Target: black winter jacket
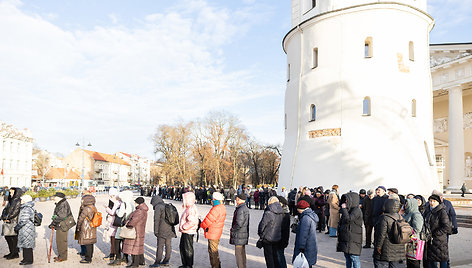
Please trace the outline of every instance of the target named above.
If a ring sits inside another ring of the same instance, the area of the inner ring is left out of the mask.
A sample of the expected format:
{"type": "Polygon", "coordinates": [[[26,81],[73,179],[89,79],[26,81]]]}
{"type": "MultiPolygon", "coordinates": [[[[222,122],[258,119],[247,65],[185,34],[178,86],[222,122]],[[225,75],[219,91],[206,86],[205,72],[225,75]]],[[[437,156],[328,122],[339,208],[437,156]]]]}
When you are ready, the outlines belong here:
{"type": "Polygon", "coordinates": [[[230,239],[229,243],[233,245],[247,245],[249,236],[249,226],[250,214],[248,209],[245,203],[244,203],[237,206],[235,210],[233,215],[232,226],[230,230],[230,239]]]}
{"type": "Polygon", "coordinates": [[[425,224],[430,228],[432,235],[432,240],[426,243],[426,259],[430,261],[438,262],[443,261],[447,261],[449,258],[448,250],[447,233],[450,232],[451,227],[451,223],[448,216],[445,205],[441,203],[432,210],[428,208],[425,212],[425,224]]]}
{"type": "Polygon", "coordinates": [[[382,216],[385,201],[389,198],[387,197],[389,196],[385,195],[381,197],[379,196],[375,196],[372,200],[372,213],[371,215],[373,226],[377,225],[377,223],[380,219],[381,214],[382,216]]]}
{"type": "MultiPolygon", "coordinates": [[[[54,228],[54,229],[58,229],[58,226],[59,228],[61,222],[65,221],[68,217],[73,217],[69,203],[67,202],[65,198],[62,198],[56,205],[53,214],[53,218],[54,218],[51,224],[54,228]]],[[[61,227],[65,227],[65,224],[62,224],[61,227]]],[[[65,230],[61,228],[62,231],[67,231],[69,230],[65,230]]]]}
{"type": "Polygon", "coordinates": [[[361,254],[362,244],[362,223],[363,221],[362,212],[358,205],[359,205],[359,194],[352,192],[342,195],[341,201],[346,200],[346,208],[340,208],[341,217],[339,223],[338,232],[338,236],[337,251],[359,256],[361,254]]]}
{"type": "Polygon", "coordinates": [[[373,199],[372,199],[368,196],[367,195],[364,199],[363,204],[363,216],[364,224],[369,226],[373,226],[373,220],[372,216],[373,210],[373,199]]]}
{"type": "Polygon", "coordinates": [[[392,228],[395,222],[393,218],[400,219],[401,217],[398,213],[400,206],[400,202],[395,199],[386,199],[384,206],[384,214],[380,216],[377,225],[375,226],[374,241],[374,250],[373,257],[378,260],[385,261],[399,261],[405,259],[406,252],[405,251],[405,244],[396,244],[392,243],[392,236],[393,230],[392,228]],[[381,253],[378,253],[377,249],[380,249],[381,253]]]}
{"type": "Polygon", "coordinates": [[[281,239],[278,245],[279,247],[280,248],[285,249],[288,245],[290,237],[290,233],[291,229],[290,228],[291,220],[290,213],[286,211],[285,212],[283,215],[282,226],[282,230],[281,239]]]}
{"type": "Polygon", "coordinates": [[[157,195],[151,198],[151,205],[153,206],[154,210],[154,233],[157,238],[163,238],[165,239],[178,237],[176,235],[174,226],[173,226],[169,224],[165,221],[165,204],[160,196],[157,195]]]}
{"type": "Polygon", "coordinates": [[[284,213],[280,203],[276,202],[269,205],[264,212],[263,216],[259,224],[258,229],[258,234],[261,239],[265,242],[273,243],[281,241],[282,235],[282,225],[283,217],[284,213]]]}
{"type": "Polygon", "coordinates": [[[12,222],[17,223],[18,219],[18,214],[19,216],[21,206],[21,202],[20,198],[23,194],[24,193],[22,189],[20,188],[13,187],[14,192],[13,196],[9,195],[8,199],[8,203],[6,207],[3,209],[1,218],[5,221],[8,220],[12,222]]]}

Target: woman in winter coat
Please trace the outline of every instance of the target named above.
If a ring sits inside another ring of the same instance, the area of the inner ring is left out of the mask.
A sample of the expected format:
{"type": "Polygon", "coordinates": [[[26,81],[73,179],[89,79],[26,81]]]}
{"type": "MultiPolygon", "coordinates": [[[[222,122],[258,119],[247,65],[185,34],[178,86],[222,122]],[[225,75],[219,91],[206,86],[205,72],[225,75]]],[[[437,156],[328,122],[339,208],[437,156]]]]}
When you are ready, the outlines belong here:
{"type": "Polygon", "coordinates": [[[317,230],[321,233],[325,228],[325,212],[324,214],[325,207],[326,201],[325,203],[325,198],[322,193],[323,192],[317,191],[314,196],[311,208],[317,215],[319,219],[317,230]]]}
{"type": "Polygon", "coordinates": [[[3,209],[1,218],[4,222],[2,228],[2,234],[7,242],[10,253],[3,257],[7,259],[12,259],[19,258],[19,250],[17,246],[18,242],[18,233],[14,231],[14,227],[18,224],[18,217],[20,212],[21,202],[20,197],[24,194],[21,188],[12,187],[9,192],[8,198],[8,202],[7,206],[3,209]]]}
{"type": "Polygon", "coordinates": [[[18,248],[23,248],[23,259],[20,263],[20,265],[28,265],[33,264],[33,249],[35,246],[36,233],[34,223],[33,225],[34,217],[34,204],[30,195],[23,195],[21,198],[21,207],[18,220],[18,223],[15,227],[15,229],[18,233],[18,248]]]}
{"type": "Polygon", "coordinates": [[[447,234],[451,231],[452,227],[445,207],[438,195],[431,195],[428,199],[431,208],[425,211],[425,223],[429,228],[433,238],[425,244],[426,260],[431,268],[438,267],[448,267],[447,261],[449,260],[447,234]]]}
{"type": "Polygon", "coordinates": [[[282,227],[284,212],[282,206],[281,206],[277,197],[273,195],[268,201],[268,206],[264,212],[263,216],[258,226],[258,234],[262,243],[264,250],[264,255],[267,267],[269,268],[276,267],[280,266],[278,259],[277,250],[277,246],[280,241],[282,237],[282,227]]]}
{"type": "Polygon", "coordinates": [[[414,198],[417,200],[419,212],[423,215],[424,215],[426,208],[426,202],[425,198],[421,195],[416,195],[414,198]]]}
{"type": "Polygon", "coordinates": [[[81,206],[79,210],[79,214],[76,227],[76,233],[78,233],[78,244],[85,246],[85,254],[84,259],[79,262],[81,263],[91,263],[93,255],[94,245],[97,241],[97,235],[96,226],[95,228],[91,226],[91,222],[97,210],[95,206],[96,201],[94,196],[90,195],[86,195],[82,197],[81,206]]]}
{"type": "Polygon", "coordinates": [[[294,252],[292,259],[292,263],[299,254],[303,253],[308,262],[310,268],[317,263],[317,252],[316,229],[317,223],[319,220],[317,215],[311,209],[308,202],[304,200],[300,200],[297,204],[297,210],[299,214],[299,221],[296,232],[296,236],[294,252]]]}
{"type": "Polygon", "coordinates": [[[135,201],[136,208],[134,212],[132,212],[127,221],[126,227],[134,227],[136,230],[136,239],[124,239],[123,249],[123,253],[127,254],[132,255],[132,262],[126,267],[137,267],[145,264],[144,257],[144,247],[145,239],[147,215],[149,208],[144,202],[144,197],[137,197],[135,201]]]}
{"type": "Polygon", "coordinates": [[[110,254],[102,259],[106,260],[110,260],[111,262],[115,260],[116,251],[115,248],[115,239],[116,231],[117,227],[113,225],[115,218],[117,209],[120,207],[121,203],[117,197],[119,193],[118,189],[114,188],[109,188],[109,200],[108,204],[104,204],[105,209],[107,214],[106,219],[106,223],[105,229],[104,236],[108,236],[110,239],[110,254]]]}
{"type": "Polygon", "coordinates": [[[380,217],[375,228],[374,239],[374,248],[373,255],[375,267],[394,267],[398,266],[400,261],[404,259],[406,255],[405,248],[405,244],[396,244],[391,241],[391,235],[395,221],[401,218],[398,212],[400,209],[400,201],[396,199],[386,199],[384,205],[383,213],[380,217]]]}
{"type": "Polygon", "coordinates": [[[328,223],[329,231],[329,236],[332,237],[336,237],[337,235],[337,229],[340,216],[339,211],[340,210],[338,197],[337,192],[333,191],[331,191],[328,198],[327,203],[328,203],[330,208],[329,210],[329,214],[330,214],[328,223]]]}
{"type": "Polygon", "coordinates": [[[362,212],[359,206],[359,195],[353,191],[349,193],[345,194],[341,197],[341,210],[340,208],[341,217],[339,221],[337,251],[339,252],[343,252],[346,260],[346,268],[355,267],[360,267],[360,256],[362,248],[362,225],[363,221],[362,212]]]}
{"type": "MultiPolygon", "coordinates": [[[[127,190],[127,191],[120,192],[116,198],[120,203],[120,207],[116,210],[115,217],[121,217],[123,222],[127,222],[126,221],[134,210],[133,192],[127,190]]],[[[123,240],[119,235],[122,227],[116,227],[115,240],[115,246],[114,244],[115,252],[115,260],[109,263],[109,265],[116,266],[123,264],[128,264],[128,254],[122,254],[122,248],[123,240]]]]}
{"type": "MultiPolygon", "coordinates": [[[[414,198],[407,198],[405,204],[405,213],[403,217],[409,224],[413,229],[414,233],[418,238],[422,230],[424,222],[424,220],[418,208],[418,203],[416,199],[414,198]]],[[[419,268],[420,266],[420,260],[411,260],[407,258],[407,268],[419,268]]]]}
{"type": "Polygon", "coordinates": [[[183,267],[193,267],[194,255],[193,240],[194,236],[197,232],[199,222],[197,209],[195,205],[195,194],[192,192],[188,192],[182,195],[183,201],[183,206],[184,210],[181,216],[179,224],[179,231],[182,233],[179,246],[181,257],[183,267]]]}
{"type": "Polygon", "coordinates": [[[290,229],[291,219],[290,215],[289,202],[285,198],[281,196],[277,196],[282,207],[284,212],[283,216],[282,225],[282,237],[277,247],[278,249],[277,251],[279,263],[281,268],[286,268],[287,266],[284,252],[285,248],[287,248],[289,242],[290,236],[290,229]]]}

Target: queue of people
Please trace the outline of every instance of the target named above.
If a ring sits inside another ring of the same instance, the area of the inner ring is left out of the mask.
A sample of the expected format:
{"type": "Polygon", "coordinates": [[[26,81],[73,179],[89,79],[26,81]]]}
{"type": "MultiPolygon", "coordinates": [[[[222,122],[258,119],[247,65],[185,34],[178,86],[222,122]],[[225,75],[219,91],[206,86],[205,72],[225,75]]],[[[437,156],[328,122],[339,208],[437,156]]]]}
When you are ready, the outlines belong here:
{"type": "MultiPolygon", "coordinates": [[[[360,257],[362,250],[373,247],[373,267],[399,267],[400,263],[406,263],[407,267],[441,267],[449,267],[448,241],[450,235],[458,233],[455,211],[451,203],[443,197],[441,192],[434,190],[427,201],[420,195],[409,194],[403,197],[396,188],[377,187],[375,191],[361,189],[358,193],[350,191],[340,196],[337,185],[333,185],[330,190],[324,191],[323,187],[294,189],[279,195],[271,192],[257,228],[258,239],[256,246],[261,249],[264,256],[266,267],[287,267],[285,252],[289,245],[290,232],[295,233],[292,262],[302,255],[309,268],[317,263],[318,248],[317,235],[325,231],[328,236],[337,239],[336,251],[344,254],[346,267],[361,267],[360,257]],[[424,241],[424,253],[412,257],[407,246],[414,239],[424,241]]],[[[121,191],[114,188],[109,189],[109,201],[104,206],[106,216],[103,224],[104,230],[103,236],[110,246],[109,254],[103,258],[111,266],[138,267],[145,264],[144,254],[148,209],[153,208],[153,231],[156,238],[156,253],[154,262],[150,267],[168,266],[172,255],[172,239],[177,238],[177,229],[180,233],[179,251],[182,265],[178,268],[194,267],[194,241],[201,228],[207,241],[210,266],[216,268],[222,267],[219,252],[219,246],[227,214],[225,195],[218,191],[211,193],[211,209],[202,221],[196,205],[198,199],[194,190],[189,187],[178,190],[182,200],[183,213],[179,216],[176,208],[170,203],[164,203],[165,193],[153,195],[148,206],[143,197],[134,198],[132,191],[121,191]]],[[[96,207],[96,198],[88,191],[84,189],[77,219],[73,216],[70,206],[64,194],[58,191],[54,197],[55,207],[49,228],[54,231],[58,253],[53,262],[63,262],[68,260],[68,232],[75,226],[74,238],[80,246],[81,264],[91,264],[97,239],[97,229],[101,224],[101,216],[96,207]]],[[[35,225],[37,213],[34,208],[34,201],[19,188],[10,188],[7,203],[1,215],[3,222],[2,234],[7,242],[9,251],[4,257],[8,260],[19,258],[21,248],[23,258],[19,265],[32,265],[36,234],[35,225]]],[[[247,267],[246,247],[249,241],[250,217],[248,197],[250,193],[247,188],[235,193],[235,204],[229,236],[229,244],[234,245],[235,261],[238,268],[247,267]]]]}

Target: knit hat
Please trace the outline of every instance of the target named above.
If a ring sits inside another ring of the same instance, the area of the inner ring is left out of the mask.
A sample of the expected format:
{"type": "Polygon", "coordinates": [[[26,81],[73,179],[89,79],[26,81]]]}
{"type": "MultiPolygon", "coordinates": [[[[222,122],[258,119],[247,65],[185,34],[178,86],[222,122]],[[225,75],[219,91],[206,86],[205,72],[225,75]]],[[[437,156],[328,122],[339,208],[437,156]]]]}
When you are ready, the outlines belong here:
{"type": "Polygon", "coordinates": [[[432,193],[432,195],[436,195],[441,197],[442,195],[443,197],[443,193],[437,190],[433,190],[432,193]]]}
{"type": "Polygon", "coordinates": [[[311,206],[309,204],[307,201],[303,200],[302,200],[300,201],[299,201],[297,205],[297,209],[305,209],[311,206]]]}
{"type": "Polygon", "coordinates": [[[143,197],[139,197],[134,200],[137,204],[141,204],[145,202],[144,198],[143,197]]]}
{"type": "Polygon", "coordinates": [[[117,196],[119,192],[119,190],[115,188],[110,188],[109,191],[108,195],[109,194],[111,196],[117,196]]]}
{"type": "Polygon", "coordinates": [[[366,194],[366,190],[365,189],[361,189],[359,192],[359,194],[366,194]]]}
{"type": "Polygon", "coordinates": [[[367,195],[371,195],[374,194],[374,190],[370,189],[367,191],[367,195]]]}
{"type": "Polygon", "coordinates": [[[214,192],[213,195],[213,199],[216,200],[224,200],[224,199],[223,195],[219,192],[214,192]]]}
{"type": "Polygon", "coordinates": [[[246,200],[247,199],[247,195],[243,192],[242,192],[236,196],[238,197],[238,198],[242,200],[246,200]]]}
{"type": "Polygon", "coordinates": [[[442,203],[440,196],[434,194],[432,195],[427,199],[430,200],[435,200],[439,203],[442,203]]]}
{"type": "Polygon", "coordinates": [[[383,186],[379,186],[375,189],[377,190],[378,189],[382,189],[386,192],[387,191],[385,187],[383,186]]]}
{"type": "Polygon", "coordinates": [[[65,194],[61,192],[56,192],[54,196],[60,197],[61,198],[65,198],[65,194]]]}
{"type": "Polygon", "coordinates": [[[21,195],[21,200],[24,204],[25,203],[32,201],[32,197],[30,195],[26,194],[22,196],[21,195]]]}

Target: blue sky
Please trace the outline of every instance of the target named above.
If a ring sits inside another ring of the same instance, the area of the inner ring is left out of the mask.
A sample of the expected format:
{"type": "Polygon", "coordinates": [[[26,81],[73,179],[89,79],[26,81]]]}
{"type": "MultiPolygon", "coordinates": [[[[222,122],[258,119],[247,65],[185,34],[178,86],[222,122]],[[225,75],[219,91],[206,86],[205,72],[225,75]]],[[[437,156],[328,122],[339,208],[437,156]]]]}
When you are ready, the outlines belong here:
{"type": "MultiPolygon", "coordinates": [[[[258,0],[225,1],[193,0],[104,1],[42,0],[28,1],[0,0],[0,35],[4,38],[0,44],[0,120],[31,130],[39,146],[49,151],[67,154],[74,149],[74,144],[83,137],[94,145],[94,150],[110,153],[122,151],[153,157],[150,137],[159,124],[198,118],[213,110],[225,110],[239,117],[252,136],[264,143],[283,144],[283,111],[286,59],[281,46],[282,39],[290,27],[290,1],[258,0]]],[[[432,43],[457,42],[472,42],[472,1],[456,0],[429,0],[428,9],[437,22],[430,39],[432,43]]]]}

